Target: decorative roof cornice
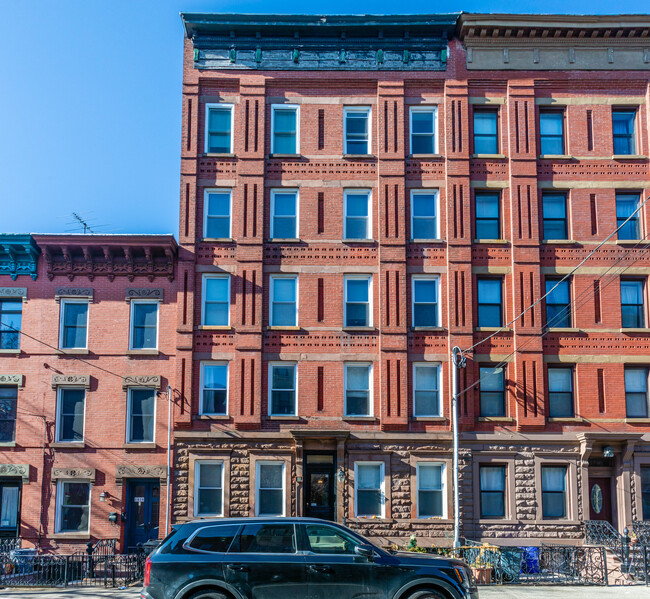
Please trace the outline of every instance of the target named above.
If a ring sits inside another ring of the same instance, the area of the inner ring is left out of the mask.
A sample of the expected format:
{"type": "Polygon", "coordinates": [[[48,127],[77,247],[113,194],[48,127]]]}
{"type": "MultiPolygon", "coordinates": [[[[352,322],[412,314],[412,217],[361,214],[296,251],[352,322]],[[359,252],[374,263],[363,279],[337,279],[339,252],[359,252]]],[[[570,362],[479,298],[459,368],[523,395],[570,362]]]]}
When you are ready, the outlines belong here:
{"type": "Polygon", "coordinates": [[[37,271],[38,257],[41,251],[34,239],[31,235],[25,234],[0,234],[0,275],[5,274],[9,275],[12,280],[16,280],[19,275],[27,275],[36,281],[38,273],[37,271]]]}

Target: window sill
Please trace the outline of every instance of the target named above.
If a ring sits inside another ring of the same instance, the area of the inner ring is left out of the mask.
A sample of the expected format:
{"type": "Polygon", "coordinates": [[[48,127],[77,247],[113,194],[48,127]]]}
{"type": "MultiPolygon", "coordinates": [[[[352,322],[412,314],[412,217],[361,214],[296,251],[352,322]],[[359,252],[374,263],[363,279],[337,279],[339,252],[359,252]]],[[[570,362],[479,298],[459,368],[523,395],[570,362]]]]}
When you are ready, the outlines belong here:
{"type": "Polygon", "coordinates": [[[230,415],[226,414],[203,414],[192,417],[194,420],[209,421],[214,421],[229,420],[231,419],[230,415]]]}
{"type": "Polygon", "coordinates": [[[492,417],[477,417],[477,421],[481,422],[504,423],[514,423],[516,418],[501,416],[494,416],[492,417]]]}
{"type": "Polygon", "coordinates": [[[58,348],[59,355],[87,355],[91,352],[86,348],[58,348]]]}
{"type": "Polygon", "coordinates": [[[546,422],[553,423],[583,423],[584,419],[581,417],[549,417],[546,422]]]}
{"type": "Polygon", "coordinates": [[[438,416],[413,416],[412,419],[413,421],[422,422],[431,422],[440,423],[447,422],[448,419],[446,417],[438,416]]]}
{"type": "Polygon", "coordinates": [[[302,240],[299,238],[269,238],[265,241],[268,243],[300,243],[302,240]]]}
{"type": "Polygon", "coordinates": [[[443,155],[438,153],[434,153],[430,154],[409,154],[406,158],[413,159],[439,159],[443,158],[443,155]]]}
{"type": "Polygon", "coordinates": [[[538,156],[538,159],[547,160],[571,160],[575,157],[571,156],[573,155],[561,154],[556,155],[552,154],[543,154],[538,156]]]}
{"type": "Polygon", "coordinates": [[[234,158],[236,154],[232,153],[223,153],[211,152],[207,152],[203,154],[204,157],[225,158],[234,158]]]}
{"type": "Polygon", "coordinates": [[[473,154],[470,156],[474,159],[505,159],[508,157],[504,154],[500,154],[496,153],[498,154],[473,154]]]}
{"type": "Polygon", "coordinates": [[[359,239],[353,238],[347,238],[340,240],[343,242],[341,243],[360,244],[375,244],[377,240],[373,239],[363,238],[359,239]]]}
{"type": "Polygon", "coordinates": [[[515,519],[503,517],[504,518],[479,518],[477,523],[484,525],[497,525],[502,524],[514,525],[519,524],[519,521],[515,519]]]}
{"type": "Polygon", "coordinates": [[[156,443],[150,442],[136,443],[138,442],[132,442],[130,443],[124,443],[122,446],[123,449],[132,450],[155,450],[157,447],[156,443]]]}
{"type": "Polygon", "coordinates": [[[375,159],[376,157],[375,155],[371,154],[344,154],[343,153],[342,158],[347,159],[375,159]]]}
{"type": "Polygon", "coordinates": [[[473,239],[473,243],[478,244],[500,244],[505,245],[510,243],[510,241],[505,239],[473,239]]]}
{"type": "Polygon", "coordinates": [[[511,329],[508,327],[492,327],[480,326],[474,328],[475,333],[476,332],[494,332],[498,331],[503,332],[511,332],[511,329]]]}
{"type": "Polygon", "coordinates": [[[153,356],[154,355],[159,355],[160,351],[156,349],[129,349],[126,353],[127,356],[149,355],[153,356]]]}
{"type": "Polygon", "coordinates": [[[618,245],[636,245],[640,244],[642,240],[641,239],[637,239],[623,240],[618,239],[614,242],[618,245]]]}
{"type": "Polygon", "coordinates": [[[54,442],[50,444],[50,448],[59,449],[83,449],[86,447],[85,442],[54,442]]]}
{"type": "Polygon", "coordinates": [[[631,328],[621,328],[620,331],[622,333],[650,333],[650,328],[635,328],[629,327],[631,328]]]}
{"type": "Polygon", "coordinates": [[[541,243],[543,245],[576,245],[578,242],[574,240],[562,239],[551,239],[547,240],[542,240],[541,243]]]}
{"type": "Polygon", "coordinates": [[[54,539],[67,540],[89,540],[91,537],[90,533],[79,533],[71,532],[69,533],[55,533],[50,537],[54,539]]]}
{"type": "Polygon", "coordinates": [[[369,422],[376,422],[377,418],[374,416],[348,416],[346,415],[342,417],[343,422],[344,421],[351,421],[356,422],[354,421],[369,422]]]}
{"type": "Polygon", "coordinates": [[[544,327],[544,328],[547,332],[564,333],[580,333],[581,329],[577,328],[567,327],[544,327]]]}
{"type": "Polygon", "coordinates": [[[410,329],[415,332],[427,332],[425,331],[438,332],[445,331],[447,330],[443,327],[439,326],[414,326],[410,329]]]}
{"type": "Polygon", "coordinates": [[[21,353],[21,350],[19,349],[0,349],[0,354],[13,354],[17,355],[21,353]]]}
{"type": "Polygon", "coordinates": [[[347,522],[356,523],[378,522],[387,523],[394,523],[396,519],[379,516],[355,516],[355,517],[347,519],[347,522]]]}
{"type": "Polygon", "coordinates": [[[302,155],[298,153],[271,153],[267,156],[271,159],[279,158],[284,159],[293,159],[302,158],[302,155]]]}
{"type": "Polygon", "coordinates": [[[272,326],[268,326],[267,325],[266,330],[273,331],[297,331],[301,330],[301,326],[282,326],[274,325],[272,326]]]}
{"type": "Polygon", "coordinates": [[[201,325],[197,328],[200,330],[211,331],[232,331],[233,327],[229,325],[201,325]]]}
{"type": "Polygon", "coordinates": [[[201,242],[204,243],[233,243],[234,241],[233,237],[215,238],[204,237],[206,238],[202,238],[201,242]]]}
{"type": "Polygon", "coordinates": [[[359,326],[357,327],[352,326],[348,327],[344,327],[341,329],[345,332],[372,332],[376,331],[376,328],[371,326],[359,326]]]}
{"type": "Polygon", "coordinates": [[[634,154],[619,154],[617,155],[615,154],[611,156],[613,160],[624,160],[628,159],[637,160],[644,160],[648,158],[646,155],[634,154]]]}
{"type": "Polygon", "coordinates": [[[446,243],[446,240],[441,238],[428,239],[414,238],[409,241],[414,244],[442,244],[446,243]]]}
{"type": "Polygon", "coordinates": [[[632,418],[628,417],[623,421],[628,424],[650,424],[650,418],[638,418],[634,417],[632,418]]]}
{"type": "Polygon", "coordinates": [[[16,447],[16,442],[14,441],[9,441],[7,442],[0,442],[0,448],[7,447],[7,448],[11,448],[16,447]]]}
{"type": "Polygon", "coordinates": [[[268,420],[281,421],[298,421],[302,418],[301,417],[297,415],[268,415],[267,418],[268,420]]]}

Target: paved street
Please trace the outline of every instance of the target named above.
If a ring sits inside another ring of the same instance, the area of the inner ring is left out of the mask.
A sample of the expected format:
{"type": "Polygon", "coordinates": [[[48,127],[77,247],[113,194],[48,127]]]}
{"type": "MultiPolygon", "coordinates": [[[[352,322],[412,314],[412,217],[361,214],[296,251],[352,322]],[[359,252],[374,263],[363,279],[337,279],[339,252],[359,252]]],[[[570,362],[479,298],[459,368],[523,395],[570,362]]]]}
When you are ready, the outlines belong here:
{"type": "Polygon", "coordinates": [[[11,597],[17,599],[89,599],[93,598],[106,599],[138,599],[140,595],[140,587],[132,587],[124,590],[116,589],[93,588],[63,589],[49,589],[45,590],[31,589],[2,589],[0,586],[0,597],[11,597]]]}

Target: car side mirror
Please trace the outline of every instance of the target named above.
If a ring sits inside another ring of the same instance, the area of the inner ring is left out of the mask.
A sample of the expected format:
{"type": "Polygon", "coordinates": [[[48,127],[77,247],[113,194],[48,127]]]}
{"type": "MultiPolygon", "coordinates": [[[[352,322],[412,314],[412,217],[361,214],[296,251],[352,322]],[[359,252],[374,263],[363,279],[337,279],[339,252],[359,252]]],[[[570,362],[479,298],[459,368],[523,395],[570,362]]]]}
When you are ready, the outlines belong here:
{"type": "Polygon", "coordinates": [[[355,547],[355,553],[360,556],[364,557],[368,559],[368,561],[374,561],[374,551],[371,545],[360,545],[355,547]]]}

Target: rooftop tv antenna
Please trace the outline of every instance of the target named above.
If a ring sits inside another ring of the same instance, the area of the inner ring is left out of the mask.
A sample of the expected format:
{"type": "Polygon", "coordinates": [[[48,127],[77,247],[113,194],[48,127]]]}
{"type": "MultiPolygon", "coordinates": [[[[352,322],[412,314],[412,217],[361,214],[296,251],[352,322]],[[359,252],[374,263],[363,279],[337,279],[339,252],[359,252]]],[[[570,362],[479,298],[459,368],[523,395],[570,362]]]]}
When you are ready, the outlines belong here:
{"type": "Polygon", "coordinates": [[[83,234],[88,234],[86,233],[94,234],[95,232],[91,227],[88,222],[77,213],[73,211],[72,215],[75,220],[82,226],[83,226],[83,234]]]}

